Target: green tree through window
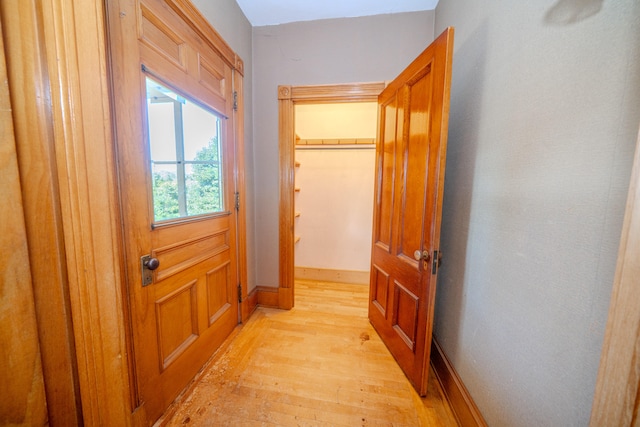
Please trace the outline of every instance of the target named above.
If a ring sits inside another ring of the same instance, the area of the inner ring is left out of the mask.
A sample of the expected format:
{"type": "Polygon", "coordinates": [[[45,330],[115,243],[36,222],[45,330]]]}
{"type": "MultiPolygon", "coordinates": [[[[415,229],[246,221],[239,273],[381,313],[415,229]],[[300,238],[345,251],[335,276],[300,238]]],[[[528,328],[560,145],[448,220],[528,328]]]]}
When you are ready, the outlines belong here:
{"type": "Polygon", "coordinates": [[[195,215],[210,212],[217,212],[222,210],[222,206],[219,150],[217,138],[215,137],[209,141],[209,145],[199,151],[196,155],[195,160],[208,163],[194,163],[191,169],[191,173],[187,178],[186,184],[187,192],[187,209],[188,215],[195,215]]]}

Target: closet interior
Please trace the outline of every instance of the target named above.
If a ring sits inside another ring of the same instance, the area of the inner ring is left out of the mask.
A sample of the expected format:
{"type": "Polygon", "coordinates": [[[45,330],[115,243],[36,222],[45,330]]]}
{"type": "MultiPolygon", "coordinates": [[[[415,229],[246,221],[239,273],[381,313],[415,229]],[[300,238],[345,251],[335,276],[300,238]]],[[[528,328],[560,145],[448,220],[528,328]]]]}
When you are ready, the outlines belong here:
{"type": "Polygon", "coordinates": [[[300,279],[310,279],[367,284],[369,280],[375,163],[375,146],[377,115],[377,104],[373,102],[355,102],[351,103],[296,104],[295,109],[295,224],[295,278],[300,279]]]}

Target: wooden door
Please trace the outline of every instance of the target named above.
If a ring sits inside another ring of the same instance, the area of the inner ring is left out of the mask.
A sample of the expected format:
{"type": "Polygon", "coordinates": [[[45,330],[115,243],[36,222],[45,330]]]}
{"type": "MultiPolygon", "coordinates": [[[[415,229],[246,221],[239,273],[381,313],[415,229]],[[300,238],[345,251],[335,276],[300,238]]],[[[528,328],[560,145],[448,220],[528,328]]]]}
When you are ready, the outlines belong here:
{"type": "Polygon", "coordinates": [[[156,0],[141,1],[121,0],[108,3],[116,132],[128,285],[135,383],[137,387],[135,406],[140,406],[144,425],[155,421],[206,362],[238,323],[236,219],[234,178],[233,67],[222,49],[214,50],[203,23],[195,25],[184,18],[189,2],[156,0]]]}
{"type": "Polygon", "coordinates": [[[444,180],[453,40],[453,28],[448,28],[379,95],[379,121],[376,172],[376,182],[370,288],[369,319],[417,391],[422,395],[426,394],[439,250],[440,226],[444,180]]]}

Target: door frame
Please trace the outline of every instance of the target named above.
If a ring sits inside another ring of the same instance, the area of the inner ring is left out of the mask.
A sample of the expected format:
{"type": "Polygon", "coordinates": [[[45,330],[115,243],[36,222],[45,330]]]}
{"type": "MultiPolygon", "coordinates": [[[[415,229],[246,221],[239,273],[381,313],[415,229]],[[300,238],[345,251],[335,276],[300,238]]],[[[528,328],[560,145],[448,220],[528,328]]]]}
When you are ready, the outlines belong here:
{"type": "Polygon", "coordinates": [[[282,309],[291,309],[294,305],[294,225],[295,147],[295,126],[294,115],[295,105],[299,103],[313,104],[324,103],[377,102],[378,96],[387,85],[383,82],[340,84],[330,85],[314,85],[298,86],[282,85],[278,86],[279,143],[279,286],[277,292],[266,287],[258,287],[258,303],[262,305],[275,306],[282,309]]]}

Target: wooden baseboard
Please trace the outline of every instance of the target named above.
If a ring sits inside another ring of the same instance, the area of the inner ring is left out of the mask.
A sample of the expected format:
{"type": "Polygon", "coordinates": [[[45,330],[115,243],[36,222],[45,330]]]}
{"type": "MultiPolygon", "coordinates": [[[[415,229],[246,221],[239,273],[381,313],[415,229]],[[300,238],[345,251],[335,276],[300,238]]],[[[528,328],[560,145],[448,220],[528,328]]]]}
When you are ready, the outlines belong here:
{"type": "Polygon", "coordinates": [[[297,279],[304,279],[334,282],[347,283],[362,284],[369,285],[370,271],[343,270],[327,269],[308,267],[294,267],[294,277],[297,279]]]}
{"type": "Polygon", "coordinates": [[[487,425],[483,417],[469,393],[450,362],[434,337],[432,341],[431,356],[431,363],[437,378],[440,383],[453,412],[461,426],[486,427],[487,425]]]}
{"type": "Polygon", "coordinates": [[[279,288],[273,287],[261,286],[257,286],[256,288],[257,304],[264,307],[279,308],[279,288]]]}
{"type": "Polygon", "coordinates": [[[246,322],[257,307],[258,301],[258,290],[256,286],[247,296],[246,299],[242,302],[241,307],[242,312],[241,317],[243,323],[246,322]]]}

